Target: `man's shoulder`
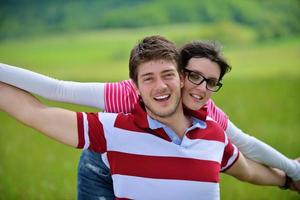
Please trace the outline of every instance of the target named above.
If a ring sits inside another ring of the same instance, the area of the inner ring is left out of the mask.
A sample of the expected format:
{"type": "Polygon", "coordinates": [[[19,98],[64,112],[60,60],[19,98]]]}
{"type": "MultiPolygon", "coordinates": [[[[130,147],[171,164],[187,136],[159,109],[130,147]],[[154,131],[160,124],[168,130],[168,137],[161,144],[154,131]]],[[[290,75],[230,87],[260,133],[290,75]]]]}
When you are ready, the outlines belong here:
{"type": "Polygon", "coordinates": [[[129,121],[132,117],[130,116],[133,114],[117,113],[101,112],[98,113],[99,120],[103,123],[113,122],[117,120],[129,121]]]}
{"type": "Polygon", "coordinates": [[[204,130],[208,138],[206,139],[210,139],[215,140],[222,142],[225,142],[226,138],[225,133],[223,129],[215,120],[208,116],[206,120],[205,119],[206,127],[204,130]]]}
{"type": "Polygon", "coordinates": [[[208,116],[207,115],[206,121],[205,121],[207,125],[207,129],[211,129],[219,133],[220,134],[225,134],[224,130],[223,129],[219,124],[219,123],[212,118],[208,116]]]}

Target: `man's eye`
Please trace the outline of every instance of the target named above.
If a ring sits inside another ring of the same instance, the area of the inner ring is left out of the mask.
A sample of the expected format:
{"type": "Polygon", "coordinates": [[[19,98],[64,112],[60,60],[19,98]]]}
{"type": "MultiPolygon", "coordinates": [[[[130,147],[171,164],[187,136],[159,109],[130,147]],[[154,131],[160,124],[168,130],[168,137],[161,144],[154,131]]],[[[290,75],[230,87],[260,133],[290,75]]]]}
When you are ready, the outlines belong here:
{"type": "Polygon", "coordinates": [[[153,78],[151,77],[147,77],[149,78],[144,78],[143,81],[145,82],[149,82],[153,80],[153,78]]]}
{"type": "Polygon", "coordinates": [[[166,78],[170,78],[174,77],[174,74],[172,73],[168,73],[170,74],[165,74],[164,77],[166,78]]]}

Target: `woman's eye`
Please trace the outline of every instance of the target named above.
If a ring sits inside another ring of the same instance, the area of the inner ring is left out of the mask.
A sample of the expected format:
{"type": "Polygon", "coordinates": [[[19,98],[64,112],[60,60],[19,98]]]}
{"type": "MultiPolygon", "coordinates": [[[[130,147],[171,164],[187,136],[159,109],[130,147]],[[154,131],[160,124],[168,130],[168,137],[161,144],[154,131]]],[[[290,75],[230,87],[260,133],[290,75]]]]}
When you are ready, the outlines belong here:
{"type": "Polygon", "coordinates": [[[219,83],[217,81],[208,79],[207,82],[207,84],[213,87],[217,85],[219,83]]]}
{"type": "Polygon", "coordinates": [[[190,79],[191,78],[195,80],[197,80],[203,78],[199,75],[195,73],[191,73],[190,75],[190,79]]]}

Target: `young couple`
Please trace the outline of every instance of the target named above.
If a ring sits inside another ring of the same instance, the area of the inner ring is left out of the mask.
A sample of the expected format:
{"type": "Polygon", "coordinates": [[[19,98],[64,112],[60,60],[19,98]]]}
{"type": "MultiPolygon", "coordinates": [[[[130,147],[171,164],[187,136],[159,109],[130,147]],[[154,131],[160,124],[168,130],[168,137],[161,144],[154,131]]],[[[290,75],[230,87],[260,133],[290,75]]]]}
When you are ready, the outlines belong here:
{"type": "Polygon", "coordinates": [[[271,169],[244,158],[243,154],[249,158],[269,166],[283,170],[286,174],[294,180],[292,187],[299,191],[300,169],[299,163],[289,159],[267,145],[256,139],[245,134],[231,123],[223,112],[216,107],[210,98],[212,94],[221,88],[221,80],[230,67],[222,57],[214,44],[196,41],[186,44],[181,48],[179,54],[173,43],[159,36],[153,36],[145,38],[132,49],[129,62],[130,80],[118,83],[86,83],[62,82],[25,70],[2,64],[0,68],[0,81],[10,84],[51,99],[98,107],[109,112],[132,112],[128,115],[101,113],[95,114],[77,113],[55,108],[47,108],[30,95],[1,83],[1,93],[0,108],[7,112],[22,122],[63,143],[85,149],[80,159],[78,177],[78,199],[116,198],[149,199],[214,199],[219,199],[219,171],[221,170],[242,180],[257,184],[282,186],[290,182],[281,171],[271,169]],[[110,173],[113,180],[113,189],[111,180],[110,173]]]}

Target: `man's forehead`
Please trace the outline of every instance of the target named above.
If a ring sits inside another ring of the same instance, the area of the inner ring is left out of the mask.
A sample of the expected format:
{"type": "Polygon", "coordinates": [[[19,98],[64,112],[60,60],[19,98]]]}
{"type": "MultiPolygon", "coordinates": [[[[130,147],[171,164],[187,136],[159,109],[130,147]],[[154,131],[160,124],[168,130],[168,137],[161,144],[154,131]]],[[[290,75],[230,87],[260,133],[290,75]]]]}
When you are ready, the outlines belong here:
{"type": "Polygon", "coordinates": [[[141,64],[138,68],[138,76],[142,76],[146,74],[152,74],[168,72],[173,71],[177,71],[177,66],[174,62],[167,60],[152,60],[154,61],[149,61],[141,64]]]}

